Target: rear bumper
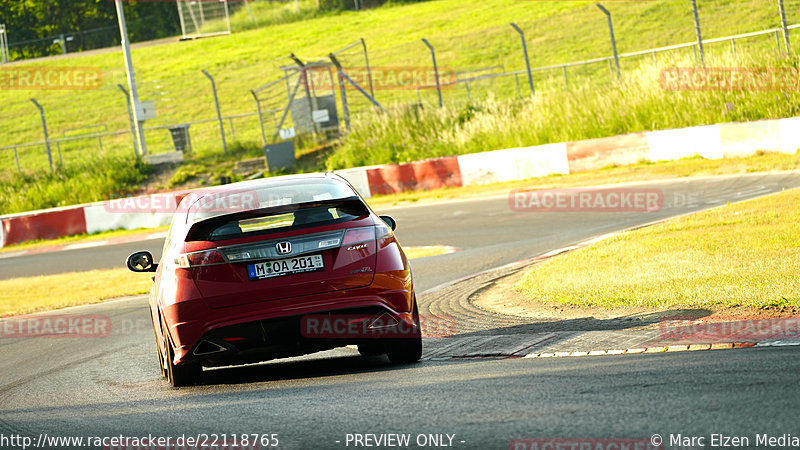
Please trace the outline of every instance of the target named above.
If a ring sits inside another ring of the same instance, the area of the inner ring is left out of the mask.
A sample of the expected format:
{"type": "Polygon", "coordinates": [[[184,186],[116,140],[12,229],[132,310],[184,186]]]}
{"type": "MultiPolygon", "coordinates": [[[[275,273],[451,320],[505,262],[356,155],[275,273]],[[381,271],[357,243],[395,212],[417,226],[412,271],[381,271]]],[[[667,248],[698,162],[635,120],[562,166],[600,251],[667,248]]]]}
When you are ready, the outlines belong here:
{"type": "Polygon", "coordinates": [[[408,272],[400,273],[376,273],[375,282],[368,287],[211,310],[202,299],[184,301],[162,307],[175,353],[175,364],[197,361],[207,365],[219,365],[260,361],[310,353],[357,342],[352,337],[317,339],[309,338],[301,333],[300,322],[304,316],[323,314],[348,314],[352,312],[365,312],[371,314],[388,314],[406,326],[414,327],[413,306],[413,289],[408,272]]]}
{"type": "Polygon", "coordinates": [[[208,367],[252,363],[279,358],[298,356],[352,344],[360,344],[366,342],[383,342],[391,338],[419,336],[419,329],[411,313],[397,313],[381,307],[363,307],[355,309],[349,309],[255,321],[214,329],[204,335],[188,354],[184,356],[183,362],[196,362],[208,367]],[[382,323],[390,322],[392,331],[387,331],[386,327],[374,328],[366,326],[374,322],[382,323]],[[352,322],[356,324],[348,329],[347,322],[352,322]],[[369,329],[372,333],[368,335],[361,331],[369,329]],[[329,325],[320,327],[319,322],[329,325]]]}

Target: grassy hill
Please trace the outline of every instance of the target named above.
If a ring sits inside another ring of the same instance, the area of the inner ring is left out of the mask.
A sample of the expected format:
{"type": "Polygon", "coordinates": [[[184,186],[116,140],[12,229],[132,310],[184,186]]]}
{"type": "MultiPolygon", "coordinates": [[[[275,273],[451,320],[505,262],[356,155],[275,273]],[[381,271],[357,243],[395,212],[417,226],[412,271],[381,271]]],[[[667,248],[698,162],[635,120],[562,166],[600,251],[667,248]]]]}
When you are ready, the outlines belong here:
{"type": "MultiPolygon", "coordinates": [[[[239,32],[227,36],[139,48],[133,52],[142,99],[155,100],[158,118],[146,124],[153,127],[215,117],[209,81],[199,72],[203,68],[216,76],[223,115],[253,113],[256,105],[249,91],[281,77],[280,66],[290,64],[289,52],[306,59],[324,56],[363,37],[367,43],[372,67],[430,67],[430,55],[420,39],[426,37],[436,48],[440,68],[462,71],[500,66],[510,72],[524,68],[519,37],[508,24],[515,21],[526,33],[532,65],[536,67],[610,55],[606,17],[590,2],[495,0],[433,0],[428,2],[384,6],[373,10],[324,15],[301,21],[289,16],[286,23],[239,32]]],[[[126,84],[119,51],[34,62],[29,65],[99,67],[104,73],[103,88],[91,91],[0,91],[0,147],[42,140],[39,114],[28,98],[35,97],[45,108],[51,137],[60,137],[74,129],[102,125],[106,130],[128,130],[125,100],[115,84],[126,84]]],[[[619,52],[628,52],[695,40],[690,2],[683,0],[660,0],[641,2],[606,2],[613,15],[619,52]]],[[[570,112],[593,94],[598,111],[616,111],[615,104],[628,90],[611,84],[608,66],[604,63],[570,70],[570,91],[565,90],[562,72],[535,73],[537,88],[554,108],[537,106],[531,114],[558,114],[556,122],[604,121],[591,111],[570,112]]],[[[778,26],[779,20],[776,2],[765,0],[699,0],[704,37],[717,37],[778,26]]],[[[375,141],[386,145],[409,127],[447,127],[453,135],[453,122],[463,126],[466,93],[456,88],[444,91],[445,101],[453,106],[438,114],[440,119],[409,123],[407,111],[384,119],[377,130],[373,119],[364,117],[352,134],[361,137],[344,143],[343,151],[369,150],[375,141]]],[[[91,157],[132,156],[129,136],[103,140],[102,151],[96,141],[80,141],[60,147],[65,164],[80,164],[91,157]]],[[[506,121],[526,102],[508,106],[503,102],[517,94],[512,79],[474,84],[470,92],[473,105],[494,94],[488,107],[506,109],[506,121]]],[[[770,64],[777,56],[774,35],[737,41],[737,56],[750,55],[749,64],[770,64]]],[[[221,153],[216,122],[191,127],[195,157],[221,153]]],[[[26,181],[9,175],[16,170],[12,151],[0,151],[5,188],[0,199],[23,192],[26,181]]],[[[246,147],[257,147],[262,139],[256,119],[251,116],[234,120],[236,139],[246,147]]],[[[659,106],[660,97],[650,97],[649,116],[636,119],[634,128],[656,128],[664,125],[653,117],[672,117],[675,110],[659,106]]],[[[613,122],[608,126],[570,127],[573,139],[629,131],[627,122],[613,122]]],[[[20,164],[26,172],[47,167],[43,147],[20,149],[20,164]]],[[[470,145],[453,151],[484,149],[509,142],[491,135],[492,125],[473,136],[470,145]]],[[[742,64],[732,57],[729,43],[707,46],[709,64],[742,64]]],[[[387,104],[416,102],[416,91],[376,91],[377,100],[387,104]]],[[[167,130],[159,129],[146,133],[151,153],[172,150],[167,130]]],[[[663,123],[670,125],[719,120],[721,107],[712,104],[715,115],[703,111],[663,123]]],[[[366,161],[380,163],[417,157],[428,144],[404,138],[419,151],[397,156],[372,155],[366,161]]],[[[533,127],[537,131],[520,136],[512,141],[532,144],[565,135],[533,127]]],[[[631,80],[649,57],[622,60],[623,75],[631,80]]],[[[789,113],[788,107],[771,107],[756,114],[744,113],[745,118],[773,117],[789,113]]],[[[786,0],[789,23],[800,22],[800,0],[786,0]]],[[[253,26],[243,8],[232,18],[235,26],[243,29],[253,26]]],[[[691,50],[682,50],[666,57],[692,65],[691,50]]],[[[342,55],[346,66],[364,64],[356,50],[342,55]]],[[[366,160],[334,157],[329,166],[338,167],[366,160]]],[[[78,199],[98,199],[103,193],[88,188],[78,199]]],[[[423,102],[432,103],[435,93],[423,92],[423,102]]],[[[348,94],[356,105],[364,101],[352,92],[348,94]]],[[[12,210],[7,202],[0,204],[0,213],[12,210]]],[[[789,93],[785,102],[795,104],[795,93],[789,93]]],[[[271,11],[255,11],[257,21],[271,11]]],[[[263,19],[265,24],[284,19],[263,19]]],[[[437,149],[438,153],[449,151],[447,146],[437,149]]],[[[467,120],[475,116],[467,110],[467,120]]],[[[765,105],[762,99],[752,104],[765,105]]]]}

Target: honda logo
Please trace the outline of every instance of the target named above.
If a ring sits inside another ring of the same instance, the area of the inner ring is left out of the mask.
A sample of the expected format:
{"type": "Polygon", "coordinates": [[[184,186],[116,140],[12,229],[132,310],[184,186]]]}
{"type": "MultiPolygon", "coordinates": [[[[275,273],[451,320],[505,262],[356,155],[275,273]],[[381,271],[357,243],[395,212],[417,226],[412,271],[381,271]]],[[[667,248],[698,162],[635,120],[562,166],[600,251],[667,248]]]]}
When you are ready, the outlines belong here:
{"type": "Polygon", "coordinates": [[[291,242],[287,241],[283,241],[285,242],[280,242],[276,244],[276,247],[278,254],[288,254],[292,252],[292,247],[291,242]]]}

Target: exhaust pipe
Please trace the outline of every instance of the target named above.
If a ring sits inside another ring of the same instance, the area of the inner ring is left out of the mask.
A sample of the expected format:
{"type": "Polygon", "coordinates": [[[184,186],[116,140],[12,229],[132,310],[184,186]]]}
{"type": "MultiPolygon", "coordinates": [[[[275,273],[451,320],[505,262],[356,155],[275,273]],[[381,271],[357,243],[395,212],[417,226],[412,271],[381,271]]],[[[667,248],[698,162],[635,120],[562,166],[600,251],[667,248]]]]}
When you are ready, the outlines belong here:
{"type": "Polygon", "coordinates": [[[207,340],[202,340],[193,351],[193,355],[198,356],[224,352],[228,351],[229,349],[223,346],[207,340]]]}

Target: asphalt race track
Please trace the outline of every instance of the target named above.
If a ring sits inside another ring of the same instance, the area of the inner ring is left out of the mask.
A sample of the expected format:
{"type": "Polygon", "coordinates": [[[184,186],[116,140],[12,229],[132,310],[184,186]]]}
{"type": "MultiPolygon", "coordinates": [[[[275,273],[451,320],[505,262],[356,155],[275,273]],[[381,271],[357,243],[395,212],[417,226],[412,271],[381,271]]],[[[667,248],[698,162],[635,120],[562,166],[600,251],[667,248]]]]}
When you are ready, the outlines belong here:
{"type": "MultiPolygon", "coordinates": [[[[348,433],[410,433],[414,449],[417,434],[444,435],[444,443],[456,448],[508,448],[513,439],[649,439],[658,432],[669,445],[669,434],[710,437],[711,433],[742,436],[800,434],[796,420],[800,411],[800,392],[796,388],[800,362],[797,347],[552,359],[483,358],[440,361],[428,358],[412,366],[391,367],[384,357],[362,358],[351,348],[258,365],[207,371],[198,386],[172,390],[158,373],[156,353],[144,296],[66,310],[57,314],[93,314],[111,317],[112,328],[107,338],[0,338],[0,431],[3,435],[50,436],[171,436],[232,433],[277,433],[281,448],[347,448],[348,433]]],[[[595,212],[521,213],[510,210],[508,196],[462,200],[389,208],[378,212],[391,215],[398,221],[397,235],[404,245],[448,245],[460,248],[460,252],[416,260],[412,263],[421,309],[434,312],[433,294],[458,279],[602,235],[674,216],[800,186],[800,171],[626,185],[664,191],[664,208],[650,212],[595,212]]],[[[145,242],[0,259],[0,279],[99,268],[122,267],[127,253],[148,248],[158,257],[159,239],[145,242]]],[[[506,325],[487,314],[482,329],[501,332],[506,325]]]]}

